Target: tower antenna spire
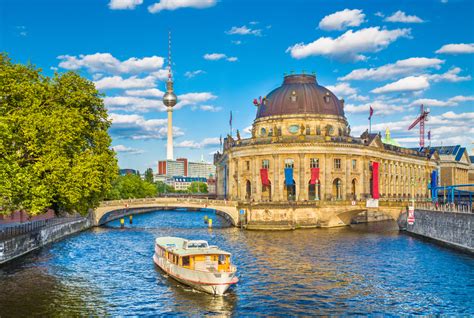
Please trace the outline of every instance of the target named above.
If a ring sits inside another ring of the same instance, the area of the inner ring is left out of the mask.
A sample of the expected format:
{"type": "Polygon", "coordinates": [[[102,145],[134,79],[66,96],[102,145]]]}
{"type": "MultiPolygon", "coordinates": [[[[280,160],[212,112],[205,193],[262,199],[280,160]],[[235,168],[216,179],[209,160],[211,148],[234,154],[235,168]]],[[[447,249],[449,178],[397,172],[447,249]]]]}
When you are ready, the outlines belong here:
{"type": "Polygon", "coordinates": [[[168,38],[168,80],[166,84],[167,90],[163,97],[163,103],[166,107],[168,116],[167,143],[167,160],[173,160],[173,135],[172,118],[173,108],[177,103],[177,97],[174,91],[173,84],[171,67],[172,63],[171,56],[171,31],[169,31],[168,38]]]}
{"type": "Polygon", "coordinates": [[[168,35],[168,81],[172,81],[172,75],[171,66],[172,62],[171,57],[171,30],[170,30],[168,35]]]}

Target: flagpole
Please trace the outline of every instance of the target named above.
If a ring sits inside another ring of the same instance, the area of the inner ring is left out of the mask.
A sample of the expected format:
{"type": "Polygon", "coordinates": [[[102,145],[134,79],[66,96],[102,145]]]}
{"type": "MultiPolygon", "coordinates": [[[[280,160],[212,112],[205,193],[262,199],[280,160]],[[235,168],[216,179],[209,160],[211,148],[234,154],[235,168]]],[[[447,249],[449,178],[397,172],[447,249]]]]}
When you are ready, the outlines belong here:
{"type": "Polygon", "coordinates": [[[369,135],[371,132],[371,117],[369,117],[369,135]]]}

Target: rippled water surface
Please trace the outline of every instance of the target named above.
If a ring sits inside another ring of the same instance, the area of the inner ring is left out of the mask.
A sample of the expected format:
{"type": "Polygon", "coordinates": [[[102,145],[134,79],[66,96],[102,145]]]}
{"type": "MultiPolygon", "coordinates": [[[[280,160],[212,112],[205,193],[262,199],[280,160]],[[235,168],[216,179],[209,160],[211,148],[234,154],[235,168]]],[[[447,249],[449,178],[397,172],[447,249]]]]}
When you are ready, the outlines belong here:
{"type": "Polygon", "coordinates": [[[217,315],[270,315],[274,316],[299,315],[386,313],[397,314],[474,314],[474,258],[399,233],[395,223],[388,222],[333,229],[319,229],[276,232],[244,231],[226,226],[224,220],[210,212],[159,211],[135,216],[132,224],[121,230],[117,220],[107,226],[86,231],[27,255],[0,268],[0,316],[115,315],[167,315],[174,314],[190,316],[217,315]],[[233,253],[233,261],[238,267],[239,283],[224,297],[215,297],[192,290],[164,276],[152,261],[154,237],[168,235],[205,240],[233,253]],[[205,214],[214,218],[214,228],[210,232],[202,221],[205,214]]]}

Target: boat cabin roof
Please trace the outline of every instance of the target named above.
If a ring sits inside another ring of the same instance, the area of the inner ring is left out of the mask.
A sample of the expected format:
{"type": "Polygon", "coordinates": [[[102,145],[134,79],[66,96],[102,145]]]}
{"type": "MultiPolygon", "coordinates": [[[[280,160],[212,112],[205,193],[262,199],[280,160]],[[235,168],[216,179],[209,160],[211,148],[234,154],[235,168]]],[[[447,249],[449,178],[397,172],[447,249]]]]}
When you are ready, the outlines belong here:
{"type": "Polygon", "coordinates": [[[230,253],[219,249],[217,246],[210,246],[207,241],[201,240],[187,240],[182,238],[174,237],[159,237],[161,238],[156,238],[155,243],[160,246],[171,252],[180,256],[197,255],[214,255],[219,254],[226,255],[230,255],[230,253]]]}

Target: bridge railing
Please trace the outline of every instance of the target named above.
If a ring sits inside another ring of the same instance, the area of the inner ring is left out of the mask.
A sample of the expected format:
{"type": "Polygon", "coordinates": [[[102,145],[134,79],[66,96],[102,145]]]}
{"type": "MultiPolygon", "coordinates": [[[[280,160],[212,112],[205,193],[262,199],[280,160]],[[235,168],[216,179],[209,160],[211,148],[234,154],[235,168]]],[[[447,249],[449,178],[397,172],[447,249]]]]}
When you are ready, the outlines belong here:
{"type": "Polygon", "coordinates": [[[420,209],[434,211],[447,212],[470,213],[474,213],[474,205],[468,202],[454,203],[444,203],[446,204],[439,203],[425,202],[421,202],[423,203],[419,203],[415,204],[415,208],[420,209]]]}
{"type": "Polygon", "coordinates": [[[222,206],[236,206],[236,201],[223,200],[219,200],[206,198],[197,198],[189,197],[191,198],[175,197],[157,197],[155,198],[129,199],[105,201],[101,202],[100,206],[103,207],[116,207],[114,206],[127,207],[125,206],[131,207],[135,205],[146,204],[151,204],[155,203],[160,204],[167,203],[167,204],[175,202],[177,203],[179,202],[183,203],[183,202],[199,204],[215,205],[222,206]]]}
{"type": "Polygon", "coordinates": [[[83,217],[63,217],[59,218],[54,218],[23,223],[17,224],[7,225],[0,227],[0,242],[11,238],[43,229],[49,227],[74,221],[83,219],[83,217]]]}

